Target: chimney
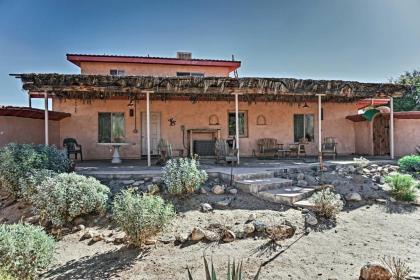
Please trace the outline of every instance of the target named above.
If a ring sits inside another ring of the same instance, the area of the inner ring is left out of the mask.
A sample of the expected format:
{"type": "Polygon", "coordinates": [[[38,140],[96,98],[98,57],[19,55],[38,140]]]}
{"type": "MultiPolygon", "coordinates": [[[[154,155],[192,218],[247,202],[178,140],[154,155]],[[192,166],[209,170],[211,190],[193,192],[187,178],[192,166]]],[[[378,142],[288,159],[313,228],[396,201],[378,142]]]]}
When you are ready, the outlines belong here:
{"type": "Polygon", "coordinates": [[[190,52],[177,52],[177,59],[189,60],[192,59],[192,53],[190,52]]]}

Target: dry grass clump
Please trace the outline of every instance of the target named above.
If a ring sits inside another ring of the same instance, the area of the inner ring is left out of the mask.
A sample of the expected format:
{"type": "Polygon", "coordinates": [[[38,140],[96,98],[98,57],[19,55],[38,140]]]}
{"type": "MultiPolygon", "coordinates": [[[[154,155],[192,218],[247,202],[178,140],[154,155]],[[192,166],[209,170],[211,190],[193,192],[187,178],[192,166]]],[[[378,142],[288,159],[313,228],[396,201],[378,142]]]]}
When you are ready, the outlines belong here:
{"type": "Polygon", "coordinates": [[[382,260],[383,265],[387,268],[388,268],[392,275],[392,280],[406,280],[411,272],[411,270],[406,263],[402,260],[398,258],[392,257],[383,257],[382,260]]]}
{"type": "Polygon", "coordinates": [[[335,219],[337,215],[342,209],[344,204],[339,194],[333,193],[329,187],[318,192],[311,196],[310,200],[314,205],[314,211],[318,216],[323,217],[329,219],[335,219]]]}

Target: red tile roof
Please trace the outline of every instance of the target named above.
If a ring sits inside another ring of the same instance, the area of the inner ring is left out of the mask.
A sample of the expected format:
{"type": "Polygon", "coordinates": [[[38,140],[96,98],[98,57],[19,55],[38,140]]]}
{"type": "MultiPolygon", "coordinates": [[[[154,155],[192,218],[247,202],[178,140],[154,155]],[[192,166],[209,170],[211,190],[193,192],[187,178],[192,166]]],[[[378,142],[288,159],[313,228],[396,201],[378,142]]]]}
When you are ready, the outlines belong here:
{"type": "MultiPolygon", "coordinates": [[[[33,108],[28,107],[24,107],[4,106],[0,106],[0,116],[10,116],[26,118],[39,119],[44,119],[45,110],[33,108]]],[[[61,120],[67,117],[70,117],[71,115],[72,114],[68,113],[53,111],[48,111],[48,114],[49,120],[61,120]]]]}
{"type": "Polygon", "coordinates": [[[80,67],[80,62],[109,62],[132,63],[155,64],[185,65],[202,66],[229,67],[230,71],[234,71],[241,66],[241,61],[226,60],[206,59],[199,59],[195,58],[189,59],[184,59],[168,57],[161,57],[139,56],[108,55],[77,54],[67,54],[67,60],[80,67]]]}

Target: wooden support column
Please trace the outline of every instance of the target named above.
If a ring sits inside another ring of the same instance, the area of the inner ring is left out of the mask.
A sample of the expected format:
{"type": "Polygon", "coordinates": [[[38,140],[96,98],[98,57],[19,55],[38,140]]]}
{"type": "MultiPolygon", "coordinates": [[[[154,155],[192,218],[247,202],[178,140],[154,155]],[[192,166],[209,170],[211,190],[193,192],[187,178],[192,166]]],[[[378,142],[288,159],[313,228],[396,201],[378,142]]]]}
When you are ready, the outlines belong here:
{"type": "Polygon", "coordinates": [[[147,154],[147,165],[150,166],[151,166],[151,156],[150,137],[150,93],[152,93],[152,91],[146,91],[146,132],[147,154]]]}
{"type": "Polygon", "coordinates": [[[48,95],[45,91],[44,98],[44,121],[45,129],[44,127],[45,133],[45,145],[49,145],[49,129],[48,122],[49,124],[48,111],[48,95]]]}
{"type": "Polygon", "coordinates": [[[317,94],[318,98],[318,155],[321,169],[321,171],[323,167],[322,148],[322,96],[326,95],[324,94],[317,94]]]}
{"type": "Polygon", "coordinates": [[[236,131],[235,141],[237,152],[237,163],[239,166],[240,160],[240,153],[239,134],[239,102],[238,93],[235,93],[235,125],[236,131]]]}
{"type": "Polygon", "coordinates": [[[395,155],[394,154],[394,110],[393,101],[393,97],[390,97],[390,127],[390,155],[391,159],[394,159],[395,155]]]}

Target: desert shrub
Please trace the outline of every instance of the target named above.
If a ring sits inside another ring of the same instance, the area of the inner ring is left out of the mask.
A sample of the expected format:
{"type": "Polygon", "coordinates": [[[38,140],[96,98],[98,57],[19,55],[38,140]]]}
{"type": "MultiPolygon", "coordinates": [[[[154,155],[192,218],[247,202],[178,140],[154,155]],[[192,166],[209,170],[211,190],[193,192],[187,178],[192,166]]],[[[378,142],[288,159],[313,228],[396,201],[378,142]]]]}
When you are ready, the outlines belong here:
{"type": "Polygon", "coordinates": [[[398,258],[394,257],[384,257],[381,259],[384,266],[391,272],[392,276],[392,280],[403,280],[410,279],[408,278],[412,271],[404,261],[398,258]]]}
{"type": "Polygon", "coordinates": [[[46,169],[52,170],[58,172],[66,172],[69,168],[69,161],[65,153],[52,146],[25,144],[18,144],[12,143],[0,149],[0,183],[2,187],[16,197],[20,197],[21,195],[19,179],[24,177],[33,170],[46,169]]]}
{"type": "Polygon", "coordinates": [[[420,172],[420,155],[407,155],[409,156],[405,156],[398,160],[398,164],[401,168],[403,171],[410,172],[420,172]]]}
{"type": "Polygon", "coordinates": [[[55,243],[54,239],[46,234],[41,227],[31,225],[18,223],[20,224],[4,225],[0,225],[0,267],[4,274],[8,274],[19,279],[30,279],[34,278],[39,270],[47,267],[52,261],[55,248],[55,243]]]}
{"type": "MultiPolygon", "coordinates": [[[[231,264],[230,259],[227,264],[228,271],[225,279],[230,280],[241,280],[243,279],[242,275],[243,275],[242,271],[243,265],[242,261],[236,264],[234,259],[232,263],[231,264]]],[[[216,271],[214,267],[213,261],[212,259],[210,265],[204,255],[204,265],[205,279],[210,280],[218,280],[217,276],[216,271]]],[[[188,279],[190,280],[194,280],[194,279],[188,266],[187,267],[188,279]]],[[[252,279],[256,280],[260,277],[259,276],[262,266],[260,266],[256,274],[252,279]]]]}
{"type": "Polygon", "coordinates": [[[113,217],[118,226],[126,233],[130,243],[140,247],[144,242],[148,238],[154,235],[167,225],[175,215],[175,214],[172,204],[166,204],[162,198],[158,196],[150,195],[146,194],[142,196],[131,189],[127,189],[116,195],[113,204],[113,217]]]}
{"type": "Polygon", "coordinates": [[[54,226],[61,226],[67,222],[71,222],[76,217],[84,214],[95,213],[105,213],[107,202],[110,191],[108,187],[102,184],[93,177],[87,177],[73,173],[62,173],[53,177],[49,177],[36,187],[30,198],[30,201],[43,220],[51,221],[54,226]]]}
{"type": "Polygon", "coordinates": [[[178,195],[181,194],[188,194],[192,193],[199,188],[201,184],[207,180],[207,174],[205,170],[199,170],[199,163],[196,159],[184,158],[180,158],[178,159],[172,159],[167,162],[163,169],[163,180],[168,189],[169,193],[178,195]]]}
{"type": "Polygon", "coordinates": [[[3,280],[18,280],[17,278],[13,276],[9,273],[3,269],[1,267],[0,270],[0,279],[3,280]]]}
{"type": "Polygon", "coordinates": [[[361,158],[353,158],[354,164],[356,168],[363,168],[367,167],[370,163],[371,162],[367,159],[363,157],[359,157],[361,158]]]}
{"type": "Polygon", "coordinates": [[[391,189],[391,195],[395,197],[397,199],[407,201],[413,201],[416,197],[416,182],[411,175],[407,174],[395,173],[391,174],[385,178],[387,183],[390,185],[391,189]]]}
{"type": "Polygon", "coordinates": [[[47,178],[52,177],[56,177],[57,173],[51,170],[46,169],[42,169],[38,170],[36,169],[31,171],[30,171],[23,177],[19,179],[20,191],[21,195],[25,200],[29,201],[36,191],[37,186],[44,182],[47,178]]]}
{"type": "Polygon", "coordinates": [[[341,211],[344,205],[339,194],[336,194],[328,188],[326,188],[312,195],[310,199],[314,206],[314,212],[319,216],[331,219],[335,218],[337,214],[341,211]]]}

